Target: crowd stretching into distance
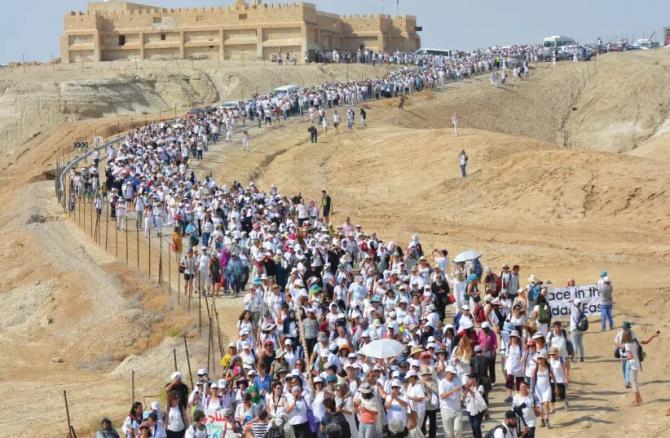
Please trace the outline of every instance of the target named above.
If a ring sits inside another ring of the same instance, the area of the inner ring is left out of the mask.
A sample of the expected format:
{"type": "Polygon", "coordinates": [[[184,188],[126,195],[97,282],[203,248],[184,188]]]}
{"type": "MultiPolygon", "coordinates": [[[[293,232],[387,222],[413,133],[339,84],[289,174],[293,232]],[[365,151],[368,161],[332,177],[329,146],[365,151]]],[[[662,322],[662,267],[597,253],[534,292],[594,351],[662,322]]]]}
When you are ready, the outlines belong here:
{"type": "MultiPolygon", "coordinates": [[[[92,164],[76,172],[70,182],[70,208],[75,208],[77,196],[90,198],[100,218],[104,211],[123,231],[131,220],[145,235],[171,233],[171,249],[177,257],[185,295],[203,294],[216,297],[243,294],[243,310],[221,363],[223,374],[210,376],[205,368],[198,370],[196,387],[189,389],[181,372],[174,373],[165,389],[167,405],[134,403],[119,432],[125,437],[207,437],[212,418],[224,424],[222,437],[436,437],[439,427],[447,437],[462,437],[465,422],[475,437],[483,437],[482,424],[490,415],[489,396],[492,391],[505,392],[508,411],[492,432],[493,437],[534,437],[536,428],[549,427],[557,403],[569,410],[570,363],[586,358],[581,335],[587,328],[575,302],[568,324],[553,321],[542,282],[532,275],[524,282],[518,265],[503,265],[498,273],[475,258],[455,264],[445,248],[425,250],[418,235],[405,243],[384,240],[347,218],[336,224],[332,217],[334,202],[325,188],[319,200],[283,194],[274,186],[265,191],[253,184],[220,184],[210,175],[199,179],[190,165],[203,158],[210,144],[240,136],[243,147],[249,151],[248,124],[268,125],[308,114],[312,124],[327,129],[325,110],[344,108],[348,129],[355,129],[356,105],[363,101],[396,97],[482,74],[528,78],[529,65],[537,60],[540,47],[514,46],[506,49],[472,52],[458,57],[366,54],[376,62],[405,64],[379,78],[333,83],[276,94],[256,95],[232,108],[220,106],[194,111],[175,121],[163,121],[130,131],[120,145],[107,148],[104,159],[94,151],[92,164]],[[378,360],[364,355],[360,350],[372,341],[399,340],[404,348],[397,356],[378,360]]],[[[637,386],[638,357],[630,324],[616,338],[624,356],[622,369],[628,385],[637,386]]],[[[100,438],[120,436],[106,417],[96,435],[100,438]]],[[[612,297],[612,285],[605,272],[599,283],[603,297],[612,297]]],[[[364,111],[358,129],[366,127],[364,111]]],[[[340,119],[333,113],[336,129],[340,119]]]]}

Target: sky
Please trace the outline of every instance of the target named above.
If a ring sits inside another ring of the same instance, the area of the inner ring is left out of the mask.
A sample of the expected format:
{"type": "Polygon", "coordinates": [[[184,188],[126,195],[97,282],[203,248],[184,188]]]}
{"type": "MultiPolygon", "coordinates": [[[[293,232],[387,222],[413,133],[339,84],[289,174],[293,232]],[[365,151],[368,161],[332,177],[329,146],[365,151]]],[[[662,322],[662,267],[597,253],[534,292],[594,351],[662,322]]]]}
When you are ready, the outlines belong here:
{"type": "MultiPolygon", "coordinates": [[[[670,25],[670,0],[567,0],[553,1],[531,0],[468,0],[464,1],[442,0],[399,0],[398,8],[401,15],[407,14],[416,15],[418,24],[424,28],[420,33],[423,47],[447,49],[465,49],[519,43],[540,43],[546,35],[567,35],[582,43],[594,42],[600,36],[605,42],[624,36],[639,38],[656,30],[657,41],[662,42],[662,28],[670,25]]],[[[86,10],[87,0],[0,0],[0,63],[24,60],[47,61],[51,55],[59,56],[59,39],[63,29],[63,17],[68,10],[86,10]]],[[[343,14],[379,13],[383,3],[384,13],[396,15],[396,0],[311,0],[320,10],[343,14]]],[[[148,4],[161,7],[192,7],[231,5],[235,0],[146,0],[148,4]]]]}

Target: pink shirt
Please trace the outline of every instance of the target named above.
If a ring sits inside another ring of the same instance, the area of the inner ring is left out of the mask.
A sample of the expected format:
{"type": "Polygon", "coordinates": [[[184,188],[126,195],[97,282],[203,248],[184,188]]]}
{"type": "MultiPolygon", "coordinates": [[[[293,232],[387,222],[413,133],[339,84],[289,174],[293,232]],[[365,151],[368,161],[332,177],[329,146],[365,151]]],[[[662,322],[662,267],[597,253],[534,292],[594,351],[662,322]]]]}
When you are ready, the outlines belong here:
{"type": "Polygon", "coordinates": [[[478,334],[479,345],[482,347],[482,351],[496,351],[498,344],[497,337],[493,331],[489,329],[489,334],[487,335],[484,330],[480,330],[478,334]]]}

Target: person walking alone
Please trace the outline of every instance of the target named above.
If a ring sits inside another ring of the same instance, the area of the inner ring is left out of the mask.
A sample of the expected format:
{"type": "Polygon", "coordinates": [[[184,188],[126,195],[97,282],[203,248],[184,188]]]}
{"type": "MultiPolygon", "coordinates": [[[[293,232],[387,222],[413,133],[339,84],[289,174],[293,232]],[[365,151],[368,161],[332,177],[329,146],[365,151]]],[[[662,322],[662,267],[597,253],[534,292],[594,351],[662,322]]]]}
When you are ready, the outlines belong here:
{"type": "Polygon", "coordinates": [[[614,323],[612,314],[613,306],[613,290],[609,276],[604,276],[598,285],[598,289],[600,296],[600,306],[601,326],[602,332],[606,331],[607,322],[609,322],[610,331],[614,329],[614,323]]]}
{"type": "Polygon", "coordinates": [[[318,141],[318,130],[314,126],[310,126],[307,130],[310,134],[310,139],[311,143],[317,143],[318,141]]]}
{"type": "Polygon", "coordinates": [[[458,157],[462,175],[462,177],[466,177],[467,173],[466,169],[468,161],[468,157],[464,149],[459,153],[458,157]]]}
{"type": "Polygon", "coordinates": [[[452,124],[454,131],[454,137],[458,137],[458,132],[460,119],[457,113],[454,113],[452,117],[452,124]]]}
{"type": "Polygon", "coordinates": [[[331,203],[331,199],[330,195],[328,195],[326,190],[324,188],[322,191],[322,214],[325,222],[329,225],[330,225],[331,203]]]}
{"type": "Polygon", "coordinates": [[[248,131],[244,131],[242,137],[242,145],[245,152],[249,152],[250,150],[250,145],[248,131]]]}

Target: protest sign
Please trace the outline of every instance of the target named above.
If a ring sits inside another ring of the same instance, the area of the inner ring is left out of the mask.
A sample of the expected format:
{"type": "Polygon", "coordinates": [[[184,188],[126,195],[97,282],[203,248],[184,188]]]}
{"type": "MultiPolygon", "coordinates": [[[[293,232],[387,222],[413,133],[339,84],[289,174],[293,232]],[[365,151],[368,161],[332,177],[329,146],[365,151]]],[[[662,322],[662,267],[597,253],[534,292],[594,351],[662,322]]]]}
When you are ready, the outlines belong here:
{"type": "Polygon", "coordinates": [[[579,309],[588,317],[594,315],[598,315],[600,311],[600,293],[596,284],[559,288],[549,288],[546,298],[552,310],[552,319],[569,319],[571,303],[576,298],[580,299],[579,309]]]}
{"type": "Polygon", "coordinates": [[[225,417],[218,412],[213,415],[207,416],[206,422],[207,436],[210,438],[224,438],[228,432],[232,432],[232,427],[230,423],[226,422],[225,417]]]}

